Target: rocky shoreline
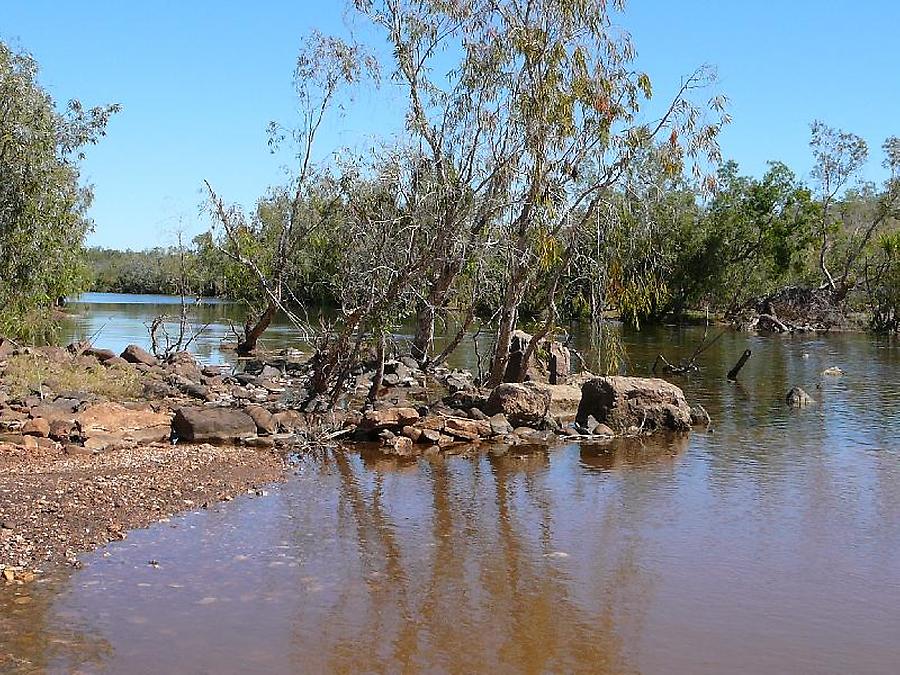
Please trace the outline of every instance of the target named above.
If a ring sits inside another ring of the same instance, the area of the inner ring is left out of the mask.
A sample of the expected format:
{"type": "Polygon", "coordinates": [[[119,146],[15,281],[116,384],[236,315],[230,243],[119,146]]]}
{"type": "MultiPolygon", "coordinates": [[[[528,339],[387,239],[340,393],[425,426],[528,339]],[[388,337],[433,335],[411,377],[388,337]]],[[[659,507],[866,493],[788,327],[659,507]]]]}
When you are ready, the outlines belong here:
{"type": "Polygon", "coordinates": [[[119,355],[84,343],[60,347],[22,348],[0,340],[0,574],[13,583],[30,580],[36,570],[58,564],[76,564],[76,554],[125,536],[127,529],[145,526],[169,515],[232,497],[283,477],[290,453],[338,443],[363,443],[385,454],[408,457],[461,452],[484,445],[496,454],[524,444],[548,446],[565,439],[647,435],[659,431],[686,433],[695,425],[709,423],[704,411],[689,407],[680,388],[661,379],[571,375],[565,347],[550,344],[548,365],[537,360],[526,382],[506,382],[492,389],[482,388],[470,372],[445,368],[423,368],[407,355],[385,362],[379,396],[369,399],[377,365],[362,363],[350,374],[346,395],[335,403],[309,393],[309,364],[302,354],[288,353],[241,361],[238,367],[201,365],[190,353],[175,353],[161,359],[132,344],[119,355]]]}

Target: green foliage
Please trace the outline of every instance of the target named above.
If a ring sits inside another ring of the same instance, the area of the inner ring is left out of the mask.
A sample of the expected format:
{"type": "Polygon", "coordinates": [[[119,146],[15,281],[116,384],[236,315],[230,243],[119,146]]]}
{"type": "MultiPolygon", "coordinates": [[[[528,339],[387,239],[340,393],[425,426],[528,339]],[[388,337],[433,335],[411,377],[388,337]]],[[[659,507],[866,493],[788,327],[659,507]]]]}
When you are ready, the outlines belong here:
{"type": "Polygon", "coordinates": [[[85,214],[91,200],[91,189],[79,185],[79,164],[85,146],[97,142],[104,133],[109,116],[117,110],[117,106],[96,107],[86,111],[78,101],[70,101],[64,114],[57,112],[50,97],[37,82],[38,66],[29,55],[17,53],[0,43],[0,234],[0,333],[37,338],[47,334],[38,324],[45,325],[48,314],[45,310],[59,299],[83,289],[86,271],[81,258],[84,239],[91,226],[85,214]]]}
{"type": "Polygon", "coordinates": [[[900,228],[892,232],[883,234],[877,242],[873,255],[867,260],[864,273],[865,279],[865,287],[870,315],[870,327],[877,332],[900,332],[900,228]]]}

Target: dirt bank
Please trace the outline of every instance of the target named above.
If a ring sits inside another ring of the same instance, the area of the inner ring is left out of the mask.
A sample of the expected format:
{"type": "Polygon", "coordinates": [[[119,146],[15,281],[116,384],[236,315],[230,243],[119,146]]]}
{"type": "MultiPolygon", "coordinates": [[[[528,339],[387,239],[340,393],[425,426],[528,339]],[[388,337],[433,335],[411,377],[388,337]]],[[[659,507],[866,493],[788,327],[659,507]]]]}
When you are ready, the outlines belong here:
{"type": "Polygon", "coordinates": [[[56,451],[0,444],[0,575],[9,582],[9,578],[29,580],[33,570],[46,571],[57,565],[77,564],[77,554],[125,537],[128,530],[146,526],[174,513],[202,508],[210,503],[227,499],[281,479],[285,473],[286,463],[282,454],[272,450],[230,446],[155,444],[100,454],[69,455],[56,451]]]}

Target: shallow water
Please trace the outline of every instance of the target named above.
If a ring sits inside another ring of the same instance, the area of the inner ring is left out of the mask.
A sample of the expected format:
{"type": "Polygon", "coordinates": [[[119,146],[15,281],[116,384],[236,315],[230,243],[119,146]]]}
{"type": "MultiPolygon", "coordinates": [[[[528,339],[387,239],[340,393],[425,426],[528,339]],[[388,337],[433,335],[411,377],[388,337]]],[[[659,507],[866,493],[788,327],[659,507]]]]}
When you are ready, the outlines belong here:
{"type": "MultiPolygon", "coordinates": [[[[31,603],[18,606],[0,592],[0,654],[13,653],[24,670],[149,673],[326,672],[400,672],[897,673],[900,667],[900,351],[896,342],[849,334],[807,338],[774,338],[727,334],[702,356],[703,372],[678,382],[715,420],[712,433],[612,445],[572,445],[514,456],[477,455],[401,461],[340,451],[323,460],[303,460],[291,480],[260,497],[248,497],[130,534],[129,538],[83,558],[85,568],[30,588],[31,603]],[[782,402],[785,391],[796,383],[820,402],[809,410],[788,410],[782,402]],[[724,374],[746,347],[754,351],[737,385],[724,381],[724,374]],[[827,366],[840,366],[848,375],[835,379],[819,375],[827,366]]],[[[691,351],[703,330],[662,330],[625,336],[635,373],[644,372],[660,350],[670,357],[691,351]]]]}

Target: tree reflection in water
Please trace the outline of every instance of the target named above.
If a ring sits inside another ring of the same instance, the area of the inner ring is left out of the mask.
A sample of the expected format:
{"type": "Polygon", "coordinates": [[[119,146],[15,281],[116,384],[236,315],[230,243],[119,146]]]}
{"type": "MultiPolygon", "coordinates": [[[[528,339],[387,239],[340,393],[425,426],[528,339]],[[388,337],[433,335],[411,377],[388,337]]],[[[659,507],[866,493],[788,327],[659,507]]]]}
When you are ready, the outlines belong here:
{"type": "MultiPolygon", "coordinates": [[[[378,663],[390,670],[434,668],[455,672],[497,671],[542,672],[589,668],[597,672],[631,671],[621,628],[640,628],[641,620],[634,597],[645,597],[653,583],[635,562],[642,543],[637,535],[610,548],[605,545],[620,535],[615,528],[616,519],[583,493],[580,508],[596,512],[600,535],[581,540],[575,572],[572,554],[556,548],[569,540],[566,515],[571,505],[564,502],[551,467],[551,453],[538,448],[526,453],[496,457],[486,452],[470,458],[444,457],[416,461],[335,453],[323,471],[333,471],[340,477],[337,523],[339,540],[353,538],[356,559],[349,563],[364,583],[347,583],[315,623],[306,618],[297,623],[295,638],[305,668],[347,672],[369,669],[378,663]],[[586,578],[593,587],[589,595],[580,586],[586,578]],[[627,611],[617,603],[627,595],[627,611]]],[[[680,450],[670,445],[660,452],[668,458],[680,450]]],[[[569,481],[579,472],[563,467],[569,481]]]]}

